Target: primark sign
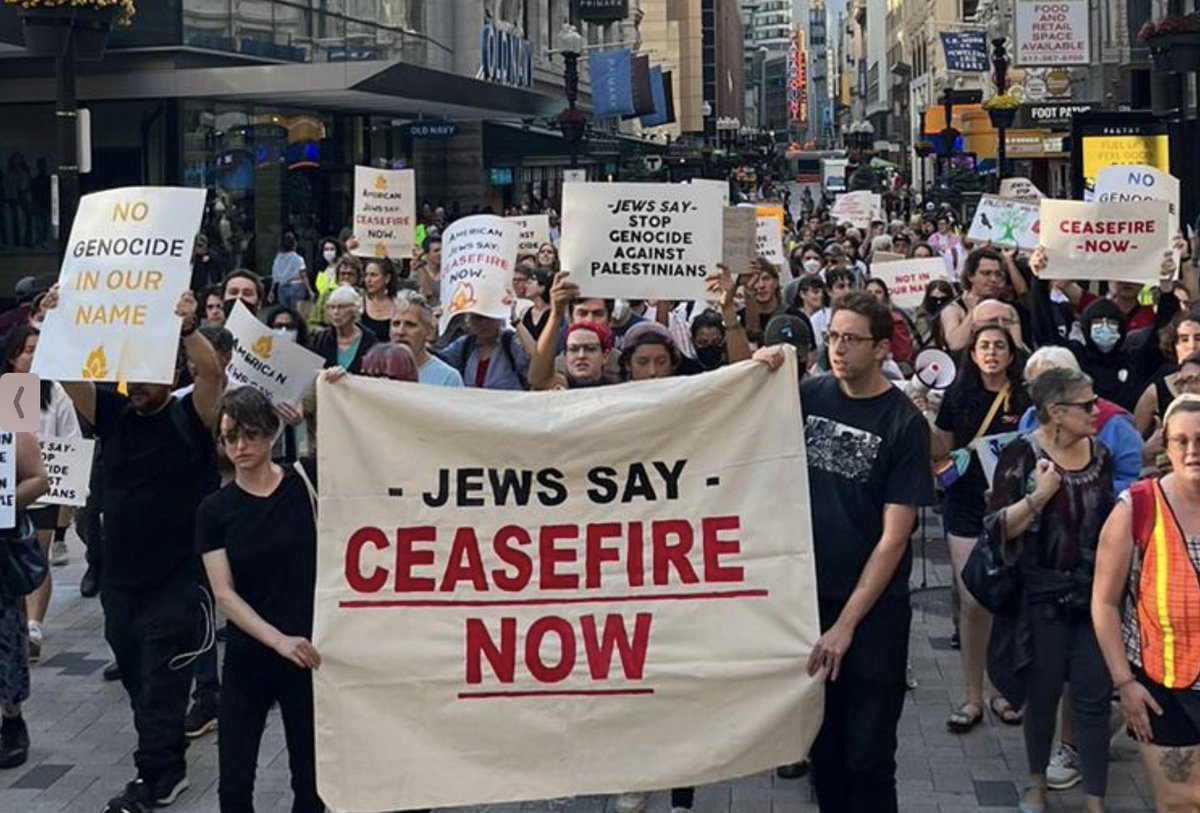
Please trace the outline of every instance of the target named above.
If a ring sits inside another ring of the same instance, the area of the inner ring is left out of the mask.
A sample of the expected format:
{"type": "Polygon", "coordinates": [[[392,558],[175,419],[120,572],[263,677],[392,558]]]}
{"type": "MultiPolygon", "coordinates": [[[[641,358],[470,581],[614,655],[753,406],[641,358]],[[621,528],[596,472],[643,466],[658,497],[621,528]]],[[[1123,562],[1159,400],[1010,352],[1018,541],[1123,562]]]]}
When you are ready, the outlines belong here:
{"type": "Polygon", "coordinates": [[[533,49],[530,42],[513,29],[499,26],[491,22],[484,22],[481,33],[481,65],[479,76],[486,81],[514,87],[531,87],[533,83],[533,49]]]}

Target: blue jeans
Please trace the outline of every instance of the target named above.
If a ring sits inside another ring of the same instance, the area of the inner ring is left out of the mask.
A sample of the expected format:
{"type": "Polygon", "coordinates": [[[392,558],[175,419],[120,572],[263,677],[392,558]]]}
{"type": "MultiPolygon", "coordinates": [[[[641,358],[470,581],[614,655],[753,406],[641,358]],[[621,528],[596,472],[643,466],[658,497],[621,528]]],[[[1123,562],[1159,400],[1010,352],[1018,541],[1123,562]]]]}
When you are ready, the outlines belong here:
{"type": "Polygon", "coordinates": [[[308,291],[302,281],[297,280],[279,285],[276,292],[276,298],[279,305],[295,310],[299,302],[304,301],[307,297],[308,291]]]}

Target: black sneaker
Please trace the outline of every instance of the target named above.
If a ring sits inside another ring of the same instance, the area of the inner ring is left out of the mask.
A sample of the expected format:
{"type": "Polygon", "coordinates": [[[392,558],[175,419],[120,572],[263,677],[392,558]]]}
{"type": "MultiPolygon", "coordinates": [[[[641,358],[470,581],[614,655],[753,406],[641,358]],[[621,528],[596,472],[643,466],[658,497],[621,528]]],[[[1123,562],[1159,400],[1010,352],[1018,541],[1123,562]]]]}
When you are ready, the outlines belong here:
{"type": "Polygon", "coordinates": [[[106,813],[148,813],[156,806],[150,790],[144,781],[139,778],[128,783],[122,793],[110,800],[106,809],[106,813]]]}
{"type": "Polygon", "coordinates": [[[103,680],[107,682],[119,681],[122,677],[120,668],[117,663],[114,661],[104,667],[102,674],[103,680]]]}
{"type": "Polygon", "coordinates": [[[93,567],[89,565],[82,577],[80,583],[80,593],[83,598],[92,598],[98,595],[99,591],[99,586],[98,575],[93,567]]]}
{"type": "Polygon", "coordinates": [[[170,805],[190,786],[185,772],[181,771],[176,774],[165,775],[154,782],[151,794],[156,806],[163,807],[170,805]]]}
{"type": "Polygon", "coordinates": [[[806,775],[809,771],[809,764],[808,760],[803,760],[799,762],[778,766],[776,770],[776,775],[782,779],[797,779],[806,775]]]}
{"type": "Polygon", "coordinates": [[[217,730],[218,724],[216,703],[209,701],[198,701],[193,703],[185,718],[185,736],[190,739],[196,739],[210,732],[217,730]]]}
{"type": "Polygon", "coordinates": [[[0,769],[7,769],[17,767],[27,762],[30,740],[26,725],[22,717],[18,717],[4,718],[0,728],[0,769]]]}

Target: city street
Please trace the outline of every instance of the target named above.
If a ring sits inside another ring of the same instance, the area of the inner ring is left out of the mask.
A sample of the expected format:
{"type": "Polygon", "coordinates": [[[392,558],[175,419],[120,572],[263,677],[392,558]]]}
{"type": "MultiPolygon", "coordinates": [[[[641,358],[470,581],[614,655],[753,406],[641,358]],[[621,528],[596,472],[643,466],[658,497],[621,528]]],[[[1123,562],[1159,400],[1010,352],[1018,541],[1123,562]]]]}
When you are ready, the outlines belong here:
{"type": "MultiPolygon", "coordinates": [[[[109,657],[102,636],[102,615],[98,599],[81,599],[76,588],[83,570],[81,545],[71,534],[72,564],[55,570],[56,591],[47,625],[43,661],[33,669],[33,698],[26,708],[33,743],[28,764],[0,774],[0,811],[8,813],[95,813],[133,774],[132,750],[136,739],[122,686],[102,681],[101,672],[109,657]]],[[[914,595],[915,614],[911,643],[912,663],[919,687],[911,692],[900,727],[899,779],[901,811],[953,813],[1015,809],[1026,763],[1019,728],[1005,727],[991,717],[968,736],[953,736],[945,730],[945,718],[958,696],[958,653],[949,648],[950,625],[947,556],[935,525],[929,532],[927,589],[914,595]]],[[[780,780],[769,772],[735,781],[698,789],[695,813],[815,813],[807,780],[780,780]]],[[[255,795],[258,813],[290,810],[291,799],[282,730],[275,712],[264,736],[255,795]]],[[[191,788],[169,809],[180,811],[217,811],[217,735],[209,734],[189,748],[191,788]]],[[[1124,740],[1117,750],[1108,783],[1111,813],[1132,813],[1153,808],[1132,741],[1124,740]]],[[[614,808],[611,798],[585,798],[489,807],[488,813],[541,810],[550,813],[604,813],[614,808]]],[[[1053,795],[1052,811],[1074,811],[1083,808],[1079,788],[1053,795]]],[[[648,813],[667,813],[669,794],[657,793],[651,799],[648,813]]],[[[923,582],[920,538],[915,542],[914,587],[923,582]]]]}

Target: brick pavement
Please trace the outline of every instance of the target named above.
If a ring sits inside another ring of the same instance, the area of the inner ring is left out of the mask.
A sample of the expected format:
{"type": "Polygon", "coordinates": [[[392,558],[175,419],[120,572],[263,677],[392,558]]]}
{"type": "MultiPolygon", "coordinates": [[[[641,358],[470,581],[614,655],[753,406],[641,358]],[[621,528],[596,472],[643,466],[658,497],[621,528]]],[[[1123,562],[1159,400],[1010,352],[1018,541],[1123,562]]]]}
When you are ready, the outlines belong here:
{"type": "MultiPolygon", "coordinates": [[[[0,813],[95,813],[133,774],[132,751],[135,740],[129,709],[121,685],[103,683],[100,672],[109,655],[102,638],[102,616],[98,599],[81,599],[77,587],[83,568],[79,540],[71,535],[72,564],[54,570],[57,588],[47,624],[43,661],[33,669],[33,697],[25,709],[33,741],[29,763],[17,769],[0,772],[0,813]]],[[[931,588],[915,593],[911,660],[919,686],[909,696],[900,728],[899,779],[902,812],[966,813],[1015,809],[1017,790],[1023,786],[1025,760],[1020,731],[990,719],[966,737],[948,734],[943,723],[952,705],[960,700],[958,653],[949,648],[950,628],[947,556],[932,514],[926,559],[921,559],[921,542],[915,542],[914,585],[931,588]]],[[[767,773],[698,789],[695,813],[816,813],[807,780],[785,781],[767,773]]],[[[255,804],[259,813],[290,811],[287,762],[278,714],[273,712],[261,751],[255,804]]],[[[216,735],[207,735],[189,749],[191,787],[171,809],[181,813],[217,811],[216,790],[217,764],[216,735]]],[[[1131,742],[1125,741],[1110,769],[1109,802],[1113,813],[1151,810],[1150,793],[1131,742]]],[[[612,800],[600,796],[480,808],[470,813],[613,813],[612,800]]],[[[1052,795],[1052,811],[1082,810],[1082,795],[1076,790],[1052,795]]],[[[666,793],[654,794],[647,813],[667,813],[670,805],[666,793]]]]}

